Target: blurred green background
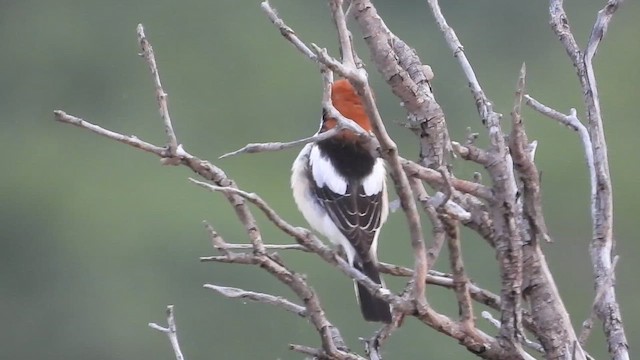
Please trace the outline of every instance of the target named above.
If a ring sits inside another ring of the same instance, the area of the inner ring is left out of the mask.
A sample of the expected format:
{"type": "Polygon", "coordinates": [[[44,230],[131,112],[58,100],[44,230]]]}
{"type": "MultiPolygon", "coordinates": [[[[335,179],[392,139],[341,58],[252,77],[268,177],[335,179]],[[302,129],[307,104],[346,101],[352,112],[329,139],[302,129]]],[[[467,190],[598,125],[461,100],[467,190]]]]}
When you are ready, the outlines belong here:
{"type": "MultiPolygon", "coordinates": [[[[298,150],[242,156],[217,161],[218,156],[250,142],[298,139],[316,132],[320,114],[321,81],[315,66],[292,48],[262,14],[258,1],[42,1],[0,1],[0,140],[4,164],[0,174],[0,359],[174,359],[166,337],[147,327],[147,322],[165,323],[164,306],[175,303],[182,347],[187,359],[301,359],[286,349],[289,342],[318,346],[318,337],[306,321],[265,305],[229,300],[202,288],[204,282],[293,296],[289,290],[256,267],[200,263],[198,257],[214,253],[200,221],[208,219],[229,242],[248,241],[224,198],[188,183],[189,169],[163,166],[154,156],[52,120],[52,110],[61,109],[107,128],[163,145],[164,136],[147,67],[137,55],[136,24],[142,22],[154,47],[179,140],[191,153],[214,161],[245,189],[257,192],[293,224],[305,225],[289,194],[289,167],[298,150]]],[[[481,82],[499,112],[509,115],[517,73],[523,60],[528,66],[528,89],[535,98],[564,112],[576,106],[582,116],[580,91],[571,65],[548,25],[547,2],[498,0],[443,1],[443,10],[460,37],[481,82]]],[[[635,151],[639,129],[636,109],[640,78],[640,5],[630,1],[616,15],[596,60],[615,194],[615,230],[620,258],[617,287],[630,343],[638,346],[640,312],[634,303],[639,294],[640,246],[637,241],[637,189],[640,167],[635,151]]],[[[544,245],[548,258],[577,328],[588,315],[593,296],[588,246],[590,235],[589,184],[578,138],[573,132],[527,109],[525,115],[530,138],[540,141],[536,160],[543,174],[543,193],[546,218],[556,243],[544,245]]],[[[483,132],[465,81],[423,1],[375,1],[390,27],[416,49],[435,72],[433,86],[447,116],[453,139],[463,140],[467,127],[483,132]]],[[[283,253],[286,263],[308,276],[323,300],[330,319],[341,328],[352,349],[362,349],[357,337],[368,337],[376,327],[361,320],[349,280],[308,254],[283,253]]],[[[474,357],[451,340],[410,320],[387,343],[385,354],[388,359],[469,359],[474,357]]],[[[316,42],[336,55],[335,34],[325,1],[274,0],[272,4],[306,42],[316,42]]],[[[416,138],[395,123],[403,120],[403,111],[370,64],[370,76],[389,129],[406,157],[416,157],[416,138]]],[[[472,279],[489,289],[499,289],[494,255],[483,242],[466,231],[464,241],[465,260],[472,279]]],[[[401,214],[394,214],[384,230],[380,248],[381,259],[411,266],[410,245],[401,214]]],[[[568,1],[567,9],[576,37],[584,45],[602,1],[568,1]]],[[[453,293],[429,287],[430,300],[439,311],[456,316],[453,293]]],[[[267,243],[292,242],[258,215],[267,243]]],[[[606,346],[596,330],[587,348],[597,358],[605,358],[606,346]]],[[[459,174],[470,174],[475,168],[456,160],[459,174]]],[[[404,282],[386,277],[391,288],[400,290],[404,282]]],[[[359,40],[360,56],[368,61],[369,53],[359,40]]],[[[444,254],[437,268],[447,269],[444,254]]],[[[484,330],[496,333],[479,319],[484,330]]]]}

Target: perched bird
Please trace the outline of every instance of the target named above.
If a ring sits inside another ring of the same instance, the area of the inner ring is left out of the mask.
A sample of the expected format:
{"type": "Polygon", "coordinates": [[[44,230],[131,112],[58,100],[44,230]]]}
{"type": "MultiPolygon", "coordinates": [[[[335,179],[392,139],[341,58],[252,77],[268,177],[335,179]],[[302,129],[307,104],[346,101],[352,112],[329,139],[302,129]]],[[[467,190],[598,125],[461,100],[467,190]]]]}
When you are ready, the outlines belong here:
{"type": "MultiPolygon", "coordinates": [[[[388,214],[388,198],[386,188],[386,172],[383,160],[374,156],[354,132],[345,129],[329,139],[306,145],[293,163],[291,182],[294,198],[300,211],[311,226],[340,248],[347,258],[348,262],[375,282],[384,286],[377,267],[377,246],[380,229],[388,214]]],[[[331,99],[334,106],[343,116],[354,121],[366,131],[371,131],[371,124],[361,100],[349,80],[341,79],[333,83],[331,99]]],[[[391,319],[390,307],[386,302],[374,296],[363,286],[356,282],[356,293],[364,320],[389,323],[391,319]]],[[[322,133],[336,126],[336,120],[324,114],[318,133],[322,133]]]]}

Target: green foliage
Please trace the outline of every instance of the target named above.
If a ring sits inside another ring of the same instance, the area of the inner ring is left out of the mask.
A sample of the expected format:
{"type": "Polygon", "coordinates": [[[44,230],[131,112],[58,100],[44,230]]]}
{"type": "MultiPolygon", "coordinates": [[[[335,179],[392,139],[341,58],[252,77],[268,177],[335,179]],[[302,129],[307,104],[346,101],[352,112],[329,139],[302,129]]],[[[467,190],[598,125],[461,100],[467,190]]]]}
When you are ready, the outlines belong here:
{"type": "MultiPolygon", "coordinates": [[[[147,67],[138,57],[134,26],[141,21],[154,47],[178,137],[190,152],[216,162],[246,190],[258,192],[293,223],[305,225],[289,194],[288,171],[296,151],[242,156],[218,161],[217,156],[251,142],[296,139],[316,132],[320,114],[321,81],[315,67],[285,42],[260,11],[257,2],[222,1],[0,1],[0,139],[4,164],[0,176],[0,320],[0,359],[172,359],[167,338],[146,327],[148,321],[163,322],[165,304],[174,303],[184,353],[190,359],[299,359],[286,348],[290,342],[315,346],[320,342],[310,326],[293,315],[261,305],[225,299],[200,287],[207,282],[292,296],[286,288],[256,268],[198,262],[197,257],[213,253],[200,221],[208,219],[229,242],[247,241],[224,198],[188,184],[189,170],[161,166],[155,157],[52,121],[52,110],[61,109],[111,129],[162,145],[164,136],[147,67]]],[[[579,88],[568,59],[548,26],[545,2],[475,0],[471,2],[443,2],[445,14],[456,29],[486,91],[500,112],[509,115],[518,68],[526,61],[530,94],[563,112],[581,103],[579,88]]],[[[638,45],[640,5],[629,1],[615,17],[596,62],[609,145],[615,197],[616,235],[621,256],[617,286],[631,344],[640,337],[640,313],[633,304],[640,290],[634,276],[640,265],[640,246],[637,241],[636,188],[640,165],[634,158],[638,126],[636,110],[640,55],[638,45]]],[[[587,316],[593,296],[587,249],[590,233],[588,179],[578,139],[574,133],[527,109],[524,115],[530,138],[539,140],[537,163],[543,174],[543,195],[547,221],[555,242],[544,247],[576,326],[587,316]]],[[[483,132],[464,78],[436,28],[424,1],[379,2],[379,10],[394,31],[412,45],[435,72],[434,89],[445,111],[454,139],[463,138],[467,127],[483,132]]],[[[329,313],[355,350],[359,345],[358,337],[368,336],[376,328],[363,322],[351,295],[351,282],[306,254],[284,254],[286,260],[313,281],[329,313]]],[[[393,359],[474,357],[433,331],[410,321],[388,343],[386,354],[393,359]]],[[[305,41],[327,46],[335,54],[335,36],[325,2],[281,0],[272,4],[305,41]]],[[[416,141],[410,133],[392,124],[403,119],[402,110],[370,64],[369,69],[387,125],[407,158],[416,155],[416,141]]],[[[464,251],[472,279],[494,291],[498,285],[493,255],[480,240],[465,232],[464,251]]],[[[382,233],[380,258],[411,266],[412,258],[403,218],[396,213],[382,233]]],[[[579,41],[585,41],[601,1],[590,0],[567,9],[579,41]]],[[[430,300],[454,316],[453,293],[429,287],[430,300]]],[[[291,242],[259,216],[267,243],[291,242]]],[[[606,349],[601,337],[594,336],[588,348],[596,357],[605,358],[606,349]]],[[[474,170],[457,159],[454,165],[469,174],[474,170]]],[[[388,280],[396,290],[403,286],[399,280],[388,280]]],[[[368,59],[368,50],[360,46],[361,58],[368,59]]],[[[444,257],[438,267],[446,269],[444,257]]]]}

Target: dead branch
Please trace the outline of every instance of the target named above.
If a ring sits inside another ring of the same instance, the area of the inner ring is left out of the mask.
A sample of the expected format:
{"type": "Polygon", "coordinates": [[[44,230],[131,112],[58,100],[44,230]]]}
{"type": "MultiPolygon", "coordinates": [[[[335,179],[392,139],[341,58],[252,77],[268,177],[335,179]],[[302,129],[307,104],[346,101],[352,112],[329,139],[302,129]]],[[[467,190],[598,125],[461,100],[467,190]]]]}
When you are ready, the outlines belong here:
{"type": "Polygon", "coordinates": [[[278,307],[302,317],[307,317],[307,311],[305,307],[296,304],[282,297],[272,295],[268,294],[250,291],[232,287],[227,287],[210,284],[206,284],[202,287],[213,290],[228,298],[236,298],[245,299],[278,307]]]}
{"type": "MultiPolygon", "coordinates": [[[[204,223],[212,244],[220,255],[201,257],[201,261],[255,266],[266,271],[292,291],[297,299],[212,284],[203,285],[226,297],[247,299],[279,308],[307,319],[320,335],[321,347],[290,344],[291,350],[320,359],[345,360],[366,359],[348,348],[338,329],[327,318],[318,295],[304,277],[293,270],[272,250],[295,250],[317,255],[327,264],[366,287],[372,294],[393,306],[393,322],[383,326],[363,343],[369,360],[381,360],[381,346],[407,317],[414,317],[424,324],[456,340],[473,354],[485,359],[534,359],[522,346],[543,353],[546,359],[590,359],[582,348],[593,326],[594,315],[602,320],[612,359],[629,360],[628,347],[614,290],[616,257],[612,258],[612,194],[602,117],[592,61],[610,22],[621,1],[610,0],[599,13],[584,52],[580,49],[569,27],[562,0],[550,0],[551,23],[577,71],[587,109],[588,128],[580,122],[573,108],[568,116],[547,107],[525,93],[525,67],[520,71],[511,118],[511,131],[507,141],[499,115],[483,90],[456,34],[443,15],[437,0],[428,0],[428,4],[443,35],[468,80],[472,96],[490,142],[488,149],[479,148],[473,141],[480,135],[471,133],[463,144],[450,141],[443,111],[437,102],[430,81],[433,75],[428,65],[422,64],[417,54],[388,28],[370,0],[328,0],[337,35],[341,59],[333,58],[327,50],[314,44],[305,44],[266,1],[261,4],[262,9],[284,37],[307,58],[315,62],[322,73],[323,93],[321,104],[325,114],[337,120],[337,126],[330,131],[290,142],[254,143],[222,156],[278,150],[327,139],[346,129],[355,133],[386,161],[407,223],[414,259],[413,268],[380,262],[380,272],[410,278],[400,296],[373,281],[350,265],[310,231],[293,225],[284,219],[258,195],[241,190],[221,169],[188,153],[179,142],[173,128],[153,49],[140,24],[137,29],[141,52],[150,70],[168,144],[161,147],[105,129],[59,110],[53,112],[57,121],[83,128],[97,134],[159,156],[163,164],[185,165],[206,180],[189,179],[195,184],[224,195],[245,229],[250,243],[227,243],[210,224],[204,223]],[[583,144],[591,181],[593,234],[590,253],[594,270],[596,289],[592,312],[578,338],[575,333],[538,241],[549,237],[542,210],[541,184],[534,158],[537,142],[529,143],[522,117],[522,102],[578,132],[583,144]],[[417,162],[402,158],[380,115],[362,61],[354,49],[353,38],[347,24],[348,16],[354,17],[366,42],[376,68],[406,109],[410,129],[419,136],[420,152],[417,162]],[[460,224],[478,232],[496,252],[501,276],[500,296],[471,283],[463,262],[460,224]],[[360,95],[372,124],[373,134],[368,133],[338,111],[331,102],[331,87],[334,72],[350,81],[360,95]],[[447,150],[487,169],[491,185],[456,178],[444,162],[447,150]],[[425,290],[427,284],[453,289],[460,311],[459,322],[441,313],[428,304],[425,290]],[[256,206],[275,227],[295,240],[296,244],[264,244],[261,232],[248,204],[256,206]],[[476,328],[473,300],[500,312],[500,321],[483,312],[484,317],[499,329],[496,338],[476,328]],[[448,246],[451,275],[431,270],[446,240],[448,246]],[[426,247],[417,200],[432,225],[433,243],[426,247]],[[527,339],[523,329],[529,330],[539,343],[527,339]]],[[[183,360],[177,339],[173,309],[171,305],[168,309],[168,329],[153,323],[149,326],[168,335],[178,360],[183,360]]]]}
{"type": "Polygon", "coordinates": [[[140,55],[144,57],[149,67],[152,77],[156,93],[156,97],[158,104],[160,115],[164,122],[166,136],[167,134],[168,142],[167,149],[172,156],[177,156],[178,142],[171,121],[170,115],[168,109],[167,93],[164,90],[162,86],[153,48],[147,39],[142,24],[138,24],[137,29],[138,42],[139,42],[142,52],[140,55]]]}
{"type": "Polygon", "coordinates": [[[593,59],[600,43],[605,35],[613,15],[623,2],[618,0],[608,0],[604,8],[599,11],[584,52],[580,48],[572,34],[562,0],[551,0],[549,9],[552,28],[564,46],[567,53],[577,71],[577,76],[582,88],[583,100],[587,110],[588,128],[592,145],[593,165],[595,172],[595,187],[592,183],[591,201],[592,205],[592,238],[590,246],[590,254],[594,273],[596,294],[604,288],[604,293],[596,307],[596,314],[603,323],[610,354],[616,360],[629,360],[628,346],[620,310],[615,293],[614,285],[607,282],[607,278],[612,271],[612,254],[614,245],[613,232],[613,198],[608,159],[599,95],[593,64],[593,59]]]}
{"type": "Polygon", "coordinates": [[[167,322],[168,326],[166,327],[161,326],[155,323],[149,323],[148,325],[152,328],[166,334],[168,337],[175,354],[176,360],[183,360],[185,359],[182,353],[179,343],[177,335],[177,329],[175,321],[174,312],[174,305],[168,305],[166,310],[167,318],[167,322]]]}

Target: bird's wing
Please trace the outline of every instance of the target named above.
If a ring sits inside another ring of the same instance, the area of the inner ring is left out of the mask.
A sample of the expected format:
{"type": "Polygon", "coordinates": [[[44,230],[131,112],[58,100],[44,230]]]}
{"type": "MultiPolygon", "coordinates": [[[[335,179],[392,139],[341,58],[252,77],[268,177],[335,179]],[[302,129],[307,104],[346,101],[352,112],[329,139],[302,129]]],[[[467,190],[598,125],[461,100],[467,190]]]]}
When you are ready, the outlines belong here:
{"type": "Polygon", "coordinates": [[[381,191],[367,196],[364,187],[361,183],[355,183],[353,184],[347,184],[346,190],[344,194],[340,194],[333,191],[327,186],[314,186],[314,191],[317,198],[326,210],[333,222],[351,244],[361,261],[366,262],[370,261],[370,250],[377,232],[381,226],[381,217],[383,206],[383,192],[381,191]]]}

